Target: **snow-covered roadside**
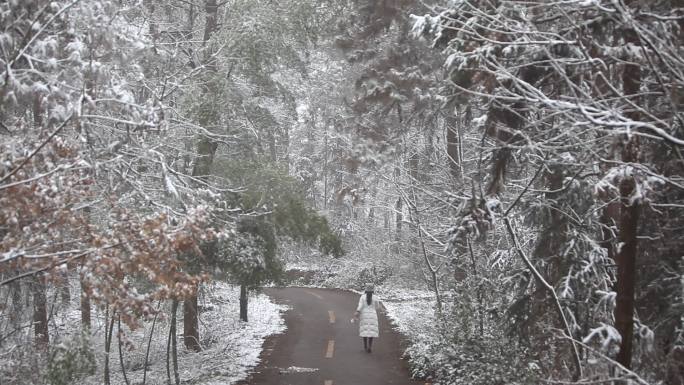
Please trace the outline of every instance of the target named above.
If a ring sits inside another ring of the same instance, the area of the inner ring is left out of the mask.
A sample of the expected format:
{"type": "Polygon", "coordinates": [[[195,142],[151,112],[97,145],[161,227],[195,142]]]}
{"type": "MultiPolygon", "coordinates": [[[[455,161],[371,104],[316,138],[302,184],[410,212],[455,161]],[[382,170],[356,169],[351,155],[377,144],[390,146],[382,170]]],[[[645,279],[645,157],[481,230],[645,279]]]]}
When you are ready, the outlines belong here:
{"type": "MultiPolygon", "coordinates": [[[[281,333],[285,330],[284,320],[281,315],[288,307],[273,303],[265,294],[250,295],[249,302],[248,324],[239,320],[239,288],[223,283],[214,283],[205,287],[200,304],[202,311],[200,315],[200,329],[201,343],[204,349],[198,353],[189,352],[184,348],[181,336],[182,332],[182,306],[179,310],[178,331],[179,335],[178,352],[179,376],[183,384],[210,385],[229,385],[246,378],[249,370],[257,365],[265,338],[271,335],[281,333]]],[[[169,326],[168,319],[160,319],[157,323],[152,341],[146,385],[166,384],[166,348],[169,326]]],[[[134,350],[125,352],[124,360],[128,378],[131,384],[140,384],[142,381],[145,352],[152,323],[146,323],[145,328],[132,332],[127,336],[134,350]]],[[[98,364],[98,374],[81,380],[82,384],[101,384],[104,355],[103,336],[100,331],[93,339],[93,347],[96,353],[98,364]]],[[[110,364],[113,384],[124,384],[120,368],[115,329],[110,364]]]]}
{"type": "Polygon", "coordinates": [[[425,362],[431,359],[430,347],[436,345],[439,341],[439,337],[436,332],[435,303],[434,297],[429,291],[400,289],[394,288],[386,292],[383,302],[388,317],[394,326],[406,339],[407,347],[404,354],[409,361],[409,367],[412,375],[419,379],[431,375],[426,370],[425,362]]]}
{"type": "Polygon", "coordinates": [[[399,332],[412,341],[421,336],[419,331],[432,328],[426,328],[427,325],[433,325],[435,322],[435,313],[434,315],[435,304],[434,300],[427,291],[408,290],[404,291],[388,293],[383,296],[379,294],[386,309],[386,313],[399,332]]]}
{"type": "Polygon", "coordinates": [[[286,328],[282,314],[288,307],[273,303],[267,295],[259,294],[251,297],[249,301],[248,323],[240,322],[239,317],[239,288],[223,288],[213,291],[212,296],[218,300],[222,300],[225,305],[217,312],[206,312],[202,320],[206,327],[213,329],[212,335],[219,340],[199,355],[195,355],[194,360],[187,360],[191,367],[199,376],[189,374],[186,378],[198,378],[197,384],[208,385],[223,385],[232,384],[247,377],[248,371],[258,364],[264,341],[266,337],[284,332],[286,328]]]}

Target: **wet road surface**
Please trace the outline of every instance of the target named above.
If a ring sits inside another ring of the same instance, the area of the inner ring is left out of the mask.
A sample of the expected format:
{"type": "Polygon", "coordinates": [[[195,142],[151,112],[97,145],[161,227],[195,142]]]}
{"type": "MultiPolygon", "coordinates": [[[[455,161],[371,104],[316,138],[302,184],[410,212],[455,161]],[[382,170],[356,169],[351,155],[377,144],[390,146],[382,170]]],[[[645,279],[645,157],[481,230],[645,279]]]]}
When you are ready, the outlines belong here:
{"type": "Polygon", "coordinates": [[[304,288],[272,288],[264,291],[276,301],[289,306],[290,310],[285,313],[286,330],[284,334],[270,337],[265,341],[260,365],[255,368],[249,378],[239,384],[262,385],[416,385],[424,382],[411,381],[405,362],[401,358],[400,335],[390,328],[389,322],[381,311],[379,315],[380,337],[374,340],[372,353],[364,352],[362,341],[358,334],[358,324],[349,322],[358,304],[359,295],[350,292],[335,290],[304,288]]]}

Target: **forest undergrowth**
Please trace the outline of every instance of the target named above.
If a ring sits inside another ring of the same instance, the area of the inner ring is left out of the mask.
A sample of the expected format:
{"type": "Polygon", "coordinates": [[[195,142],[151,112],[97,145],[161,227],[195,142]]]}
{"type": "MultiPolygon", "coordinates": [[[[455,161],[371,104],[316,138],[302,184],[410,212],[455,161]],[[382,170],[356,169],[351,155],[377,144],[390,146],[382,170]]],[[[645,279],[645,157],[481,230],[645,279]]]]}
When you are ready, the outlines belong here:
{"type": "MultiPolygon", "coordinates": [[[[0,376],[6,385],[40,384],[63,385],[71,384],[94,385],[103,383],[105,366],[110,368],[109,381],[113,384],[144,384],[157,385],[167,384],[170,376],[173,382],[174,370],[169,351],[168,356],[170,320],[168,312],[161,313],[155,320],[143,323],[138,329],[131,330],[123,324],[119,332],[116,322],[112,333],[113,337],[107,361],[105,337],[109,323],[104,312],[98,310],[92,313],[92,327],[90,335],[84,337],[80,332],[80,305],[77,297],[67,301],[54,301],[58,308],[50,313],[51,339],[54,346],[48,354],[33,350],[3,349],[0,354],[3,358],[0,368],[0,376]]],[[[179,344],[177,358],[179,376],[182,384],[205,385],[236,382],[247,377],[249,371],[258,364],[262,344],[266,337],[286,331],[281,313],[285,311],[286,307],[274,304],[266,295],[257,293],[250,296],[249,323],[239,320],[239,287],[217,282],[202,287],[200,294],[200,323],[203,333],[201,342],[202,350],[198,353],[185,348],[183,344],[179,344]]],[[[18,338],[22,339],[31,330],[24,330],[18,338]]],[[[177,328],[182,329],[182,320],[178,320],[177,328]]],[[[170,307],[168,303],[162,306],[170,307]]]]}

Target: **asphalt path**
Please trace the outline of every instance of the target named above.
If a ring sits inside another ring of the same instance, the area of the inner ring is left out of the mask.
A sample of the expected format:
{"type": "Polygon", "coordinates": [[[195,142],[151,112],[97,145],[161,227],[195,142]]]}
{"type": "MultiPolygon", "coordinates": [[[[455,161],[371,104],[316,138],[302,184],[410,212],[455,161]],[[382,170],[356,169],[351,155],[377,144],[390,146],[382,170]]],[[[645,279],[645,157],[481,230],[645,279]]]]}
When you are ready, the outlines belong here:
{"type": "Polygon", "coordinates": [[[405,362],[401,358],[400,334],[392,330],[386,317],[380,312],[379,316],[380,336],[374,340],[372,353],[368,353],[363,350],[362,340],[358,335],[358,324],[350,321],[358,303],[359,295],[345,291],[307,288],[274,288],[266,289],[266,293],[278,303],[287,305],[291,308],[285,314],[286,332],[269,338],[265,341],[260,363],[247,380],[240,384],[261,385],[415,385],[425,383],[411,381],[405,362]]]}

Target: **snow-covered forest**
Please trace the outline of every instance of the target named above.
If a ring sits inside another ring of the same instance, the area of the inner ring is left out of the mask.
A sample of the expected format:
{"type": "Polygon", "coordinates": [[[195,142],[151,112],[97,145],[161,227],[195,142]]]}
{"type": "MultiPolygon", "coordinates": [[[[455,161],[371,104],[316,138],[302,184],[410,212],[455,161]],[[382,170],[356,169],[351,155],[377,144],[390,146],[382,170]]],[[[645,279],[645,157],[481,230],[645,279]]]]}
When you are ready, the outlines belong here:
{"type": "Polygon", "coordinates": [[[229,384],[244,379],[257,362],[264,337],[283,331],[282,307],[260,291],[265,286],[313,286],[357,291],[374,282],[395,327],[405,336],[405,359],[414,378],[436,384],[684,384],[684,0],[1,0],[0,5],[0,384],[229,384]]]}

